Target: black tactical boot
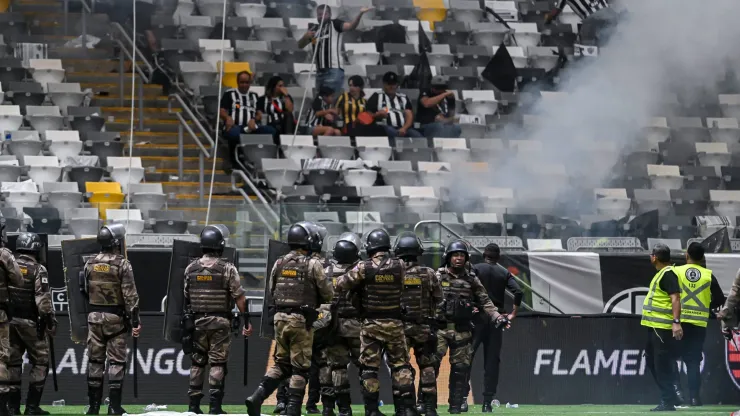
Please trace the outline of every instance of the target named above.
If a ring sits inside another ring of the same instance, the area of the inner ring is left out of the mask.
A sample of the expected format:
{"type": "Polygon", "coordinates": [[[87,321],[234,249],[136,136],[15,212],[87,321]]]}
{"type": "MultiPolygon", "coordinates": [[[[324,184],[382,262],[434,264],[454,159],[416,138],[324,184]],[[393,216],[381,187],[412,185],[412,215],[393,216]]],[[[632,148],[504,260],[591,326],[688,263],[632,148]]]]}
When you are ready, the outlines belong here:
{"type": "Polygon", "coordinates": [[[365,416],[386,416],[380,412],[378,405],[379,405],[379,392],[371,393],[363,390],[363,398],[365,406],[365,416]]]}
{"type": "Polygon", "coordinates": [[[193,395],[189,396],[189,403],[188,412],[197,414],[201,414],[203,413],[200,407],[201,398],[204,397],[200,394],[196,395],[193,395]]]}
{"type": "Polygon", "coordinates": [[[394,393],[393,395],[394,409],[395,413],[393,414],[396,416],[406,416],[405,413],[405,403],[402,397],[398,393],[394,393]]]}
{"type": "Polygon", "coordinates": [[[261,406],[265,399],[275,391],[282,380],[264,377],[257,389],[245,401],[245,405],[247,408],[249,416],[260,416],[261,412],[261,406]]]}
{"type": "MultiPolygon", "coordinates": [[[[461,408],[461,412],[466,413],[468,412],[468,406],[467,399],[465,399],[461,405],[460,408],[461,408]]],[[[465,397],[467,397],[466,395],[465,397]]]]}
{"type": "Polygon", "coordinates": [[[674,401],[675,399],[674,405],[677,406],[681,406],[685,403],[682,393],[680,385],[676,384],[674,385],[675,397],[674,401]]]}
{"type": "Polygon", "coordinates": [[[321,395],[322,407],[323,407],[322,416],[336,416],[334,410],[336,399],[335,395],[321,395]]]}
{"type": "Polygon", "coordinates": [[[88,391],[89,407],[85,415],[99,415],[99,413],[102,397],[102,386],[96,386],[98,387],[88,385],[88,391]]]}
{"type": "Polygon", "coordinates": [[[695,407],[699,407],[703,406],[703,404],[698,394],[694,395],[693,394],[691,398],[690,399],[690,406],[695,407]]]}
{"type": "Polygon", "coordinates": [[[341,393],[337,393],[336,397],[336,401],[339,412],[339,416],[352,416],[351,402],[351,398],[349,392],[345,392],[341,393]]]}
{"type": "Polygon", "coordinates": [[[283,402],[278,402],[273,411],[273,414],[285,414],[286,408],[286,404],[283,402]]]}
{"type": "Polygon", "coordinates": [[[223,389],[210,389],[209,414],[213,415],[217,415],[226,414],[226,413],[222,408],[222,402],[224,394],[223,389]]]}
{"type": "Polygon", "coordinates": [[[322,412],[318,409],[317,404],[320,399],[320,393],[318,388],[309,381],[308,386],[308,396],[306,404],[306,414],[321,414],[322,412]]]}
{"type": "MultiPolygon", "coordinates": [[[[41,398],[43,391],[43,387],[39,389],[33,385],[29,387],[24,415],[48,415],[51,413],[40,408],[40,404],[41,398]]],[[[20,394],[20,391],[17,393],[20,394]]]]}
{"type": "Polygon", "coordinates": [[[109,396],[108,415],[122,415],[125,413],[127,413],[126,410],[121,407],[122,397],[122,388],[109,388],[109,396]]]}
{"type": "Polygon", "coordinates": [[[20,407],[21,397],[21,393],[19,389],[17,390],[11,390],[8,397],[8,410],[11,415],[20,415],[21,413],[20,407]]]}
{"type": "Polygon", "coordinates": [[[303,398],[304,394],[304,389],[289,388],[288,389],[288,395],[287,416],[301,416],[303,398]]]}
{"type": "Polygon", "coordinates": [[[0,395],[0,416],[10,416],[9,404],[10,398],[10,393],[3,393],[1,394],[0,395]]]}
{"type": "Polygon", "coordinates": [[[437,416],[438,414],[436,409],[437,405],[437,394],[425,393],[423,397],[424,397],[424,401],[423,405],[424,409],[425,416],[437,416]]]}
{"type": "Polygon", "coordinates": [[[482,407],[482,413],[489,413],[493,412],[493,409],[491,404],[492,400],[485,399],[483,404],[482,407]]]}
{"type": "Polygon", "coordinates": [[[651,412],[664,411],[676,411],[675,406],[672,404],[662,401],[659,405],[654,408],[650,410],[651,412]]]}
{"type": "Polygon", "coordinates": [[[416,410],[416,398],[413,389],[406,395],[402,396],[403,407],[405,416],[419,416],[416,410]]]}

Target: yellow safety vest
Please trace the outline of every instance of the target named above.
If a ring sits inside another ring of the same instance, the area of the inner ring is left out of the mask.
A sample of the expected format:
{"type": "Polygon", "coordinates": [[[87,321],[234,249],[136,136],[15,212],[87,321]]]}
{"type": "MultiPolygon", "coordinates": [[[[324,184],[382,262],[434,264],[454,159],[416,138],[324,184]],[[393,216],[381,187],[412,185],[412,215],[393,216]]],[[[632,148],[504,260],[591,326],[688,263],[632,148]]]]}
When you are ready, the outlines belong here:
{"type": "Polygon", "coordinates": [[[681,322],[703,327],[707,327],[710,312],[711,294],[712,271],[695,264],[689,264],[682,266],[672,268],[679,279],[681,290],[681,322]]]}
{"type": "Polygon", "coordinates": [[[644,301],[641,324],[643,326],[661,329],[671,329],[673,320],[671,296],[660,288],[660,282],[664,274],[668,271],[673,270],[673,266],[666,266],[655,274],[650,284],[649,292],[644,301]]]}

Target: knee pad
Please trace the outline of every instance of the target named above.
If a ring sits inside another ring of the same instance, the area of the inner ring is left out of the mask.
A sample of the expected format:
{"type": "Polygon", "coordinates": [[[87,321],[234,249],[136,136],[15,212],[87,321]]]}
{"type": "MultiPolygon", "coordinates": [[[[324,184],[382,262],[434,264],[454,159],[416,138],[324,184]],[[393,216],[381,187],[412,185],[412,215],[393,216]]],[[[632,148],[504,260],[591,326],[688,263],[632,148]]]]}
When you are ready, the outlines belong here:
{"type": "Polygon", "coordinates": [[[117,361],[109,360],[109,365],[110,367],[117,366],[124,367],[126,366],[126,362],[117,361]]]}
{"type": "Polygon", "coordinates": [[[362,365],[360,367],[360,380],[376,379],[378,378],[378,374],[379,368],[377,367],[373,367],[362,365]]]}
{"type": "Polygon", "coordinates": [[[191,366],[193,367],[202,368],[206,366],[206,361],[204,357],[201,359],[197,359],[195,354],[194,354],[192,355],[191,356],[191,366]]]}
{"type": "Polygon", "coordinates": [[[451,370],[453,373],[462,374],[466,374],[469,372],[470,368],[471,367],[467,364],[461,363],[456,363],[451,365],[451,370]]]}
{"type": "Polygon", "coordinates": [[[292,367],[292,375],[295,375],[303,378],[304,380],[308,381],[310,377],[310,369],[304,369],[296,367],[292,367]]]}
{"type": "Polygon", "coordinates": [[[293,373],[293,369],[290,365],[286,364],[278,363],[277,366],[280,370],[283,378],[287,378],[291,376],[293,373]]]}

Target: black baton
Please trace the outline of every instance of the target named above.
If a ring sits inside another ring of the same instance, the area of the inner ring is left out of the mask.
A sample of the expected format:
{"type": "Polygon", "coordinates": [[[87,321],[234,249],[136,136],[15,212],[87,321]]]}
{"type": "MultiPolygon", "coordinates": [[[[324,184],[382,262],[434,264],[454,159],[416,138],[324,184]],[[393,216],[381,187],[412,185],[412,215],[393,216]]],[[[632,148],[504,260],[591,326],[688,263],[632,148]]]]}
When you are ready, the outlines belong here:
{"type": "Polygon", "coordinates": [[[57,378],[56,363],[54,347],[54,341],[52,335],[47,335],[50,357],[50,362],[51,366],[54,390],[58,392],[58,385],[57,378]]]}
{"type": "MultiPolygon", "coordinates": [[[[249,345],[247,336],[244,336],[244,344],[243,361],[244,359],[243,366],[243,385],[247,387],[248,381],[248,353],[249,345]]],[[[245,313],[245,327],[248,327],[251,322],[249,313],[245,313]]]]}

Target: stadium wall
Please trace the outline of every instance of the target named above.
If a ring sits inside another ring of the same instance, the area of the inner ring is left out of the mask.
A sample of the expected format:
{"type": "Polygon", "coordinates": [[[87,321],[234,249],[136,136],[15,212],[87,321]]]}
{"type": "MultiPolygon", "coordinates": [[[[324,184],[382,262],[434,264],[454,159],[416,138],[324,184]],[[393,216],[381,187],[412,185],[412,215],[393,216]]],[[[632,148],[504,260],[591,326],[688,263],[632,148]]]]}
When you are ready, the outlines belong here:
{"type": "MultiPolygon", "coordinates": [[[[529,316],[517,319],[512,329],[505,334],[502,358],[501,379],[498,396],[502,402],[526,404],[654,404],[659,395],[642,356],[646,339],[637,317],[603,315],[590,317],[529,316]]],[[[185,403],[190,361],[177,344],[170,344],[162,339],[163,317],[159,314],[145,314],[142,318],[143,331],[140,339],[137,363],[139,374],[139,399],[133,399],[132,379],[133,369],[129,364],[125,381],[124,404],[166,404],[185,403]]],[[[704,350],[705,359],[702,365],[704,403],[740,404],[740,353],[720,337],[718,324],[711,322],[704,350]]],[[[83,345],[75,345],[69,339],[69,323],[65,316],[61,316],[55,348],[60,391],[54,392],[49,379],[44,403],[63,398],[69,404],[84,404],[86,399],[86,375],[87,359],[83,345]]],[[[270,362],[272,341],[256,337],[250,338],[248,354],[248,387],[242,387],[244,351],[243,340],[241,336],[233,338],[227,378],[225,403],[241,405],[248,392],[255,388],[270,362]]],[[[481,401],[483,357],[480,352],[473,367],[472,384],[476,403],[481,401]]],[[[449,364],[445,358],[438,383],[440,403],[447,403],[449,364]]],[[[392,403],[387,369],[382,369],[382,401],[392,403]]],[[[352,368],[353,401],[358,404],[362,403],[355,372],[352,368]]]]}

